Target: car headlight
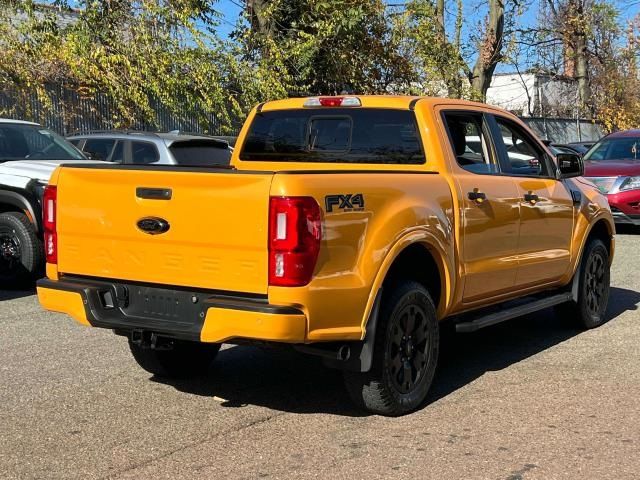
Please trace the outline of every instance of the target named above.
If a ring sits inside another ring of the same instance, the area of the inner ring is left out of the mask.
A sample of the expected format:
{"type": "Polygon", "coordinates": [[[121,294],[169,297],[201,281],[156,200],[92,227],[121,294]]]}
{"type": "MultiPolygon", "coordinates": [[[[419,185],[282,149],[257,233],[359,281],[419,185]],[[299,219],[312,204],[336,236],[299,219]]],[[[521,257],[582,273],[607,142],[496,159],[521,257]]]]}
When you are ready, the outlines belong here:
{"type": "Polygon", "coordinates": [[[640,176],[635,176],[631,177],[627,177],[621,184],[619,188],[620,191],[624,191],[640,189],[640,176]]]}

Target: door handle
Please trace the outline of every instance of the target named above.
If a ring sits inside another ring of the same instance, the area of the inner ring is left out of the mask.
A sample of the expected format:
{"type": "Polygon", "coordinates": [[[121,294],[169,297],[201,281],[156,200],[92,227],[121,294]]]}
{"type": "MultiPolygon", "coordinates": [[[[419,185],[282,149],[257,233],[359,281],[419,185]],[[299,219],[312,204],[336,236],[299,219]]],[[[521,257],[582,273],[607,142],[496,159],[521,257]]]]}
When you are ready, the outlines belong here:
{"type": "Polygon", "coordinates": [[[534,204],[539,201],[539,196],[531,192],[524,194],[524,200],[532,204],[534,204]]]}
{"type": "Polygon", "coordinates": [[[474,191],[468,192],[468,199],[474,201],[478,203],[481,203],[486,200],[486,194],[478,190],[480,189],[474,187],[474,191]]]}
{"type": "Polygon", "coordinates": [[[172,190],[169,188],[156,188],[140,187],[136,187],[136,197],[141,199],[162,200],[171,200],[172,196],[172,190]]]}

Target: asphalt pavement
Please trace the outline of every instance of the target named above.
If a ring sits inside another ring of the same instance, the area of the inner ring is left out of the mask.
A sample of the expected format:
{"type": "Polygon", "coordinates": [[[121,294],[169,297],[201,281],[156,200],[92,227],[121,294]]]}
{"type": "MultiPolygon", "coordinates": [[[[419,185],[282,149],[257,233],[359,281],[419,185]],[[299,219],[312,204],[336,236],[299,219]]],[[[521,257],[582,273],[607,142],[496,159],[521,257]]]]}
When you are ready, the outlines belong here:
{"type": "Polygon", "coordinates": [[[607,325],[583,333],[548,310],[471,334],[448,335],[444,340],[440,368],[427,405],[415,414],[393,419],[363,414],[352,407],[342,386],[341,373],[323,368],[319,360],[286,350],[230,346],[224,347],[206,378],[172,383],[155,378],[140,369],[130,355],[125,339],[105,330],[82,327],[65,316],[42,311],[33,292],[0,292],[0,479],[150,478],[266,479],[285,478],[365,479],[639,479],[640,469],[640,231],[626,229],[617,235],[617,253],[612,272],[612,290],[607,325]]]}

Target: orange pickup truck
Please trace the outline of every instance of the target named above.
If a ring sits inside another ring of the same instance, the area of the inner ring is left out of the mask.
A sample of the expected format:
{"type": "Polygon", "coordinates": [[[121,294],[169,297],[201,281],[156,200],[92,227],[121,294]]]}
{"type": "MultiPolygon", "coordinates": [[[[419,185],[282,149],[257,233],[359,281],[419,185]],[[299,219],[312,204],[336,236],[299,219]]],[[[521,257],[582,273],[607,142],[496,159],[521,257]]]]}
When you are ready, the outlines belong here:
{"type": "Polygon", "coordinates": [[[513,115],[488,105],[447,99],[391,96],[345,96],[291,99],[260,104],[251,112],[242,130],[229,167],[90,164],[60,166],[43,195],[47,278],[38,282],[38,296],[45,309],[67,313],[84,325],[105,328],[127,337],[134,359],[145,369],[159,377],[203,373],[223,343],[265,342],[291,345],[300,351],[323,357],[327,365],[343,369],[347,390],[358,405],[376,414],[401,415],[423,404],[437,368],[440,322],[451,320],[459,332],[467,332],[553,306],[588,329],[603,323],[609,292],[609,270],[614,251],[614,223],[606,200],[592,184],[582,178],[583,166],[579,157],[564,153],[556,157],[513,115]]]}

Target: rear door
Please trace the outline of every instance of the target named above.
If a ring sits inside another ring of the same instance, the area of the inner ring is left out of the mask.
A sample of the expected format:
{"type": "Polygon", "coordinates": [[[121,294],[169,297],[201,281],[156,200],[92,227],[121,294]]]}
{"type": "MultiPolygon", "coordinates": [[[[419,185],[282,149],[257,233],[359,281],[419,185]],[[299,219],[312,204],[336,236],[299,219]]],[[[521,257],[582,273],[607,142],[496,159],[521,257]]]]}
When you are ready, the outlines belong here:
{"type": "Polygon", "coordinates": [[[265,294],[267,290],[267,271],[268,263],[267,240],[268,207],[272,174],[241,172],[219,169],[185,169],[163,166],[121,166],[106,164],[81,167],[63,166],[58,179],[58,236],[59,248],[58,269],[61,273],[113,279],[132,280],[149,283],[265,294]],[[168,228],[162,232],[146,230],[147,225],[153,226],[156,219],[165,222],[168,228]]]}
{"type": "Polygon", "coordinates": [[[460,207],[462,248],[461,259],[464,272],[464,286],[463,301],[467,303],[485,299],[511,290],[515,283],[517,268],[517,247],[519,223],[519,201],[517,197],[517,188],[513,178],[501,175],[486,118],[481,111],[455,111],[442,111],[450,143],[451,152],[455,160],[452,166],[457,184],[460,207]]]}
{"type": "Polygon", "coordinates": [[[519,263],[516,285],[523,288],[555,281],[566,273],[569,267],[574,210],[572,198],[570,192],[563,182],[556,179],[553,162],[541,146],[524,128],[514,121],[495,114],[495,143],[500,156],[503,173],[511,177],[517,185],[521,219],[518,246],[519,263]]]}

